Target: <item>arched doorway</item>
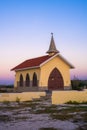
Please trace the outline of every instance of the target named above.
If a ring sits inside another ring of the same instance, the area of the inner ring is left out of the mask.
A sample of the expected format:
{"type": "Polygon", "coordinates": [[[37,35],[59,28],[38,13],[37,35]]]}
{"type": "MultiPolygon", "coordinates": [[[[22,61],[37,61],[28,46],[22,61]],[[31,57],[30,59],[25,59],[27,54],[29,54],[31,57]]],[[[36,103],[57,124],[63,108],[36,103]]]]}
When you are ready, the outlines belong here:
{"type": "Polygon", "coordinates": [[[23,87],[23,77],[21,73],[20,78],[20,87],[23,87]]]}
{"type": "Polygon", "coordinates": [[[63,90],[64,89],[64,85],[63,78],[61,74],[57,68],[54,68],[50,74],[48,81],[48,89],[51,90],[63,90]]]}
{"type": "Polygon", "coordinates": [[[25,83],[26,87],[29,87],[30,85],[30,79],[29,74],[26,75],[26,79],[25,83]]]}
{"type": "Polygon", "coordinates": [[[34,71],[33,78],[33,84],[31,85],[36,86],[37,86],[37,76],[35,72],[34,71]]]}

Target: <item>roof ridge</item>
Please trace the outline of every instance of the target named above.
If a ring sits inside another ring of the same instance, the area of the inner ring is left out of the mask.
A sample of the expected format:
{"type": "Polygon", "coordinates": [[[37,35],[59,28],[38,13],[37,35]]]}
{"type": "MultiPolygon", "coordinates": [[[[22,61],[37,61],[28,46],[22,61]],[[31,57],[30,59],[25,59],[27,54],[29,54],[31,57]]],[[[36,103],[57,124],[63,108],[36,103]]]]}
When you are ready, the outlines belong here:
{"type": "Polygon", "coordinates": [[[45,55],[44,56],[40,56],[35,58],[28,59],[24,61],[15,67],[10,70],[14,70],[17,69],[20,68],[18,69],[23,68],[28,68],[26,67],[30,68],[28,67],[38,66],[42,63],[48,59],[52,57],[53,56],[45,55]]]}
{"type": "Polygon", "coordinates": [[[40,56],[32,58],[25,60],[26,61],[35,59],[47,56],[50,56],[48,55],[42,55],[44,56],[40,56]]]}

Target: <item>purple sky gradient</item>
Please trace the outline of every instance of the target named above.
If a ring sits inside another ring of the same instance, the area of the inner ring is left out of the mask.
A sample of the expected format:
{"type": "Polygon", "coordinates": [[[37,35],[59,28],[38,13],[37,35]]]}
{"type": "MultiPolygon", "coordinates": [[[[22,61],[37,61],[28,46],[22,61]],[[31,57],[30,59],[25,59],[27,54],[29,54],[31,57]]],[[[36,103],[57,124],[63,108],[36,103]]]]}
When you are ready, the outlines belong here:
{"type": "Polygon", "coordinates": [[[57,48],[64,57],[75,66],[75,69],[71,70],[71,79],[75,76],[79,78],[80,79],[87,79],[87,26],[87,0],[0,0],[0,84],[9,84],[14,82],[15,74],[14,72],[10,71],[11,69],[20,63],[27,59],[44,55],[47,50],[48,50],[50,42],[51,35],[50,34],[52,31],[54,34],[54,38],[56,45],[57,48]]]}

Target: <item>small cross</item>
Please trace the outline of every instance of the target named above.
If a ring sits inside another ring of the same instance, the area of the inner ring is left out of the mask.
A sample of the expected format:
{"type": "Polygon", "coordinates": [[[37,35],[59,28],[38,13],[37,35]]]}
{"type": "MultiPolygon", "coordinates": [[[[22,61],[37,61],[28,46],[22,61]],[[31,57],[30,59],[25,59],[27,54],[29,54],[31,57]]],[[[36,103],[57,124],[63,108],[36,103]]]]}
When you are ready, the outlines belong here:
{"type": "Polygon", "coordinates": [[[51,32],[52,37],[53,35],[53,33],[51,32]]]}

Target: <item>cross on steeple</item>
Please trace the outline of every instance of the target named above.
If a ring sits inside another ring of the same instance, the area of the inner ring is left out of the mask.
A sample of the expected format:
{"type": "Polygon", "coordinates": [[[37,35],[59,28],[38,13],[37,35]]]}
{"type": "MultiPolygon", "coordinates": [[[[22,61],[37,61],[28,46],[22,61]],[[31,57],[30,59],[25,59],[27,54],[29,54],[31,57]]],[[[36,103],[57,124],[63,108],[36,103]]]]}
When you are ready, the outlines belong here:
{"type": "Polygon", "coordinates": [[[53,33],[50,34],[52,35],[51,38],[49,49],[47,52],[49,55],[54,55],[55,53],[59,53],[59,52],[56,48],[55,41],[54,43],[53,33]]]}
{"type": "Polygon", "coordinates": [[[53,35],[53,33],[51,32],[52,37],[53,35]]]}

